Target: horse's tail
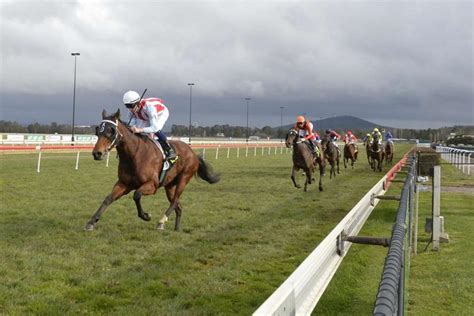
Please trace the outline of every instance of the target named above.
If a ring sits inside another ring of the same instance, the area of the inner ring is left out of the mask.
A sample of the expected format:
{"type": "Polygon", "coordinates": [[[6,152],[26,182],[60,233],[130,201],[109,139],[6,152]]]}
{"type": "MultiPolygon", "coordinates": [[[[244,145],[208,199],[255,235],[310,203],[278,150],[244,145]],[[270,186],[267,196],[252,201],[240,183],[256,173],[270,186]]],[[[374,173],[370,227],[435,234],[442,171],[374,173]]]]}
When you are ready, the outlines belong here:
{"type": "Polygon", "coordinates": [[[199,165],[198,169],[197,174],[200,178],[211,184],[217,183],[220,179],[219,175],[213,172],[210,166],[204,160],[202,156],[203,155],[198,155],[197,157],[199,161],[199,165]]]}

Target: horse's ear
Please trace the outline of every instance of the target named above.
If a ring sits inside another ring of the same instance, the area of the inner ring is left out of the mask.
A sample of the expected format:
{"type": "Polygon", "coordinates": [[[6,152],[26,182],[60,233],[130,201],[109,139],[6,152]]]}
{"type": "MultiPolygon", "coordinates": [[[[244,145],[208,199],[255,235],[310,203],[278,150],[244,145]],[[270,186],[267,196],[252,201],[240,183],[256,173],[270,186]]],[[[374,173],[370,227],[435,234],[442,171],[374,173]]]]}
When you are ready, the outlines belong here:
{"type": "Polygon", "coordinates": [[[105,119],[107,115],[106,111],[107,110],[103,109],[102,114],[102,118],[105,119]]]}
{"type": "Polygon", "coordinates": [[[120,109],[118,108],[116,113],[114,115],[115,119],[120,119],[120,109]]]}

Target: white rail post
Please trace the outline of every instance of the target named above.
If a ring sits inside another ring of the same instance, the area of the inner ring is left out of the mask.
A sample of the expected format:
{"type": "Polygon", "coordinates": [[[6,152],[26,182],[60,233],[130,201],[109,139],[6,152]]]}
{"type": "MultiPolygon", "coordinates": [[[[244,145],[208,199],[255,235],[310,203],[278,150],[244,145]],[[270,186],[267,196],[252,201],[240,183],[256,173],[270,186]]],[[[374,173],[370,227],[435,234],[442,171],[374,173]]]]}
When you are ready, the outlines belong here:
{"type": "Polygon", "coordinates": [[[433,216],[432,223],[433,226],[432,231],[432,250],[437,251],[439,250],[440,234],[440,166],[434,166],[433,175],[433,180],[432,178],[433,183],[432,204],[433,209],[432,212],[433,216]]]}
{"type": "Polygon", "coordinates": [[[465,159],[467,155],[467,152],[464,152],[462,156],[462,173],[465,173],[465,159]]]}
{"type": "Polygon", "coordinates": [[[205,158],[206,150],[205,146],[203,149],[203,158],[205,158]]]}
{"type": "Polygon", "coordinates": [[[228,147],[227,156],[228,159],[230,155],[230,147],[228,147]]]}
{"type": "Polygon", "coordinates": [[[76,161],[75,170],[78,170],[79,166],[79,162],[80,152],[79,150],[77,154],[76,161]]]}
{"type": "Polygon", "coordinates": [[[42,153],[40,148],[39,151],[37,166],[37,173],[40,173],[41,159],[41,157],[42,153]]]}
{"type": "Polygon", "coordinates": [[[215,158],[217,161],[218,157],[219,149],[220,145],[216,148],[216,154],[215,158]]]}
{"type": "Polygon", "coordinates": [[[109,167],[109,162],[110,152],[111,151],[107,152],[106,165],[106,167],[109,167]]]}
{"type": "Polygon", "coordinates": [[[240,154],[240,147],[237,147],[237,158],[239,158],[240,154]]]}
{"type": "Polygon", "coordinates": [[[472,153],[469,153],[469,156],[467,156],[467,163],[469,164],[467,168],[467,175],[471,175],[471,157],[472,153]]]}
{"type": "Polygon", "coordinates": [[[271,147],[269,144],[268,151],[268,155],[272,154],[271,153],[271,147]]]}
{"type": "Polygon", "coordinates": [[[248,157],[248,146],[246,146],[246,150],[245,157],[248,157]]]}
{"type": "Polygon", "coordinates": [[[275,147],[275,154],[276,156],[277,152],[278,147],[275,147]]]}
{"type": "Polygon", "coordinates": [[[264,154],[264,147],[262,147],[262,157],[264,154]]]}
{"type": "Polygon", "coordinates": [[[257,154],[257,146],[255,146],[254,149],[254,156],[258,155],[257,154]]]}

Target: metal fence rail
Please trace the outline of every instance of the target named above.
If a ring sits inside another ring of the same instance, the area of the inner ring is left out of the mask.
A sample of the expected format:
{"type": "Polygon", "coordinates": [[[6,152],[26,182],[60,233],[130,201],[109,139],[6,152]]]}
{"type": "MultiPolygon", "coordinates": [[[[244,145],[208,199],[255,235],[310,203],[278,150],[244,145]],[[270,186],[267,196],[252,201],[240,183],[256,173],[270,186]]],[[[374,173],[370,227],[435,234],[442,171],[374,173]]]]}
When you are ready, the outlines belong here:
{"type": "Polygon", "coordinates": [[[408,237],[411,235],[411,223],[409,214],[413,214],[413,194],[416,183],[416,158],[412,156],[408,163],[411,163],[404,185],[400,199],[396,221],[393,227],[389,251],[385,261],[384,268],[373,312],[374,315],[404,315],[404,310],[405,294],[404,289],[405,285],[406,271],[409,266],[409,255],[410,241],[408,237]]]}

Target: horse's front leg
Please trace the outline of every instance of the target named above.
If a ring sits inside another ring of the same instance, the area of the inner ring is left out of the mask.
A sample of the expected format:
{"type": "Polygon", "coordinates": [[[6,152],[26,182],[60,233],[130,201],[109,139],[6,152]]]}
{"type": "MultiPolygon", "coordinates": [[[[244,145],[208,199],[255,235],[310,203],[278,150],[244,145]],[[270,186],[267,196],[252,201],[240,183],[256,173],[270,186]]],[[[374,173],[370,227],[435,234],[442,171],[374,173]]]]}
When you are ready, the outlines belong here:
{"type": "Polygon", "coordinates": [[[306,178],[304,186],[304,191],[307,192],[307,185],[312,183],[312,170],[310,169],[306,170],[305,169],[306,177],[306,178]]]}
{"type": "Polygon", "coordinates": [[[321,166],[320,164],[320,171],[319,186],[319,191],[323,191],[322,179],[324,175],[324,170],[325,166],[321,166]]]}
{"type": "Polygon", "coordinates": [[[347,168],[347,162],[348,158],[344,157],[343,161],[344,163],[344,168],[347,168]]]}
{"type": "Polygon", "coordinates": [[[144,211],[141,204],[141,199],[142,195],[148,195],[156,193],[157,187],[155,182],[153,181],[149,181],[136,190],[133,197],[134,200],[136,205],[138,217],[144,220],[144,221],[148,221],[152,220],[148,213],[144,212],[144,211]]]}
{"type": "Polygon", "coordinates": [[[123,183],[119,182],[117,182],[114,186],[111,194],[108,195],[104,200],[99,208],[94,214],[91,218],[86,224],[85,229],[90,231],[94,229],[94,225],[98,222],[101,216],[106,209],[110,204],[118,199],[124,195],[128,194],[130,191],[123,183]]]}
{"type": "Polygon", "coordinates": [[[298,184],[297,183],[295,177],[296,171],[297,173],[297,169],[294,165],[292,171],[291,175],[291,179],[293,183],[296,188],[300,188],[302,187],[298,184]]]}

